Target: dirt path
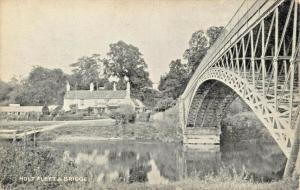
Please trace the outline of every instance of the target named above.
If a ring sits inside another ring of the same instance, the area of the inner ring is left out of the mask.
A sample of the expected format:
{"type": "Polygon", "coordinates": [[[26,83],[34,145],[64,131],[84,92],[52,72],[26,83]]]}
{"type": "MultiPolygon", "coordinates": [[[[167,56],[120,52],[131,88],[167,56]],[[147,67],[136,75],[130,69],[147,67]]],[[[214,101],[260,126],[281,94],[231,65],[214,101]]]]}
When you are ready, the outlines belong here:
{"type": "MultiPolygon", "coordinates": [[[[27,122],[29,121],[22,121],[16,122],[18,121],[11,122],[12,126],[8,129],[4,129],[0,130],[0,139],[4,139],[23,138],[24,136],[31,135],[37,133],[41,133],[47,131],[53,130],[57,128],[64,127],[70,125],[74,126],[74,127],[78,126],[89,125],[106,125],[113,124],[115,120],[111,119],[102,119],[100,120],[90,120],[70,121],[55,121],[51,122],[41,123],[38,121],[33,122],[33,121],[27,122]],[[22,128],[22,125],[26,125],[28,126],[22,128]],[[43,124],[48,124],[46,125],[40,126],[43,124]],[[32,126],[29,125],[31,124],[32,126]]],[[[9,126],[9,121],[5,124],[9,126]]]]}

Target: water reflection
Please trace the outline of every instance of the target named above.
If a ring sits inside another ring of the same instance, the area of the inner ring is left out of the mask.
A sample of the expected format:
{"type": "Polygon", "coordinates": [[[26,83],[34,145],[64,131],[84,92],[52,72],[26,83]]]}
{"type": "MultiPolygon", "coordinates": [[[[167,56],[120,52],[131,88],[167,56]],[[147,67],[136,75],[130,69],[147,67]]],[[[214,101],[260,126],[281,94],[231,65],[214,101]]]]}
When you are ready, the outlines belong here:
{"type": "Polygon", "coordinates": [[[104,183],[116,181],[121,181],[129,183],[136,182],[146,182],[152,184],[165,184],[171,181],[179,180],[186,177],[195,176],[202,178],[208,175],[213,176],[218,175],[221,169],[227,168],[232,169],[239,173],[247,171],[249,175],[253,179],[266,181],[279,178],[284,168],[285,158],[277,146],[274,144],[261,145],[256,143],[247,143],[229,144],[222,146],[203,146],[197,147],[183,146],[180,144],[166,144],[151,142],[129,142],[88,142],[79,144],[67,143],[52,144],[59,153],[64,161],[74,161],[79,168],[88,168],[90,173],[93,173],[98,183],[104,183]]]}

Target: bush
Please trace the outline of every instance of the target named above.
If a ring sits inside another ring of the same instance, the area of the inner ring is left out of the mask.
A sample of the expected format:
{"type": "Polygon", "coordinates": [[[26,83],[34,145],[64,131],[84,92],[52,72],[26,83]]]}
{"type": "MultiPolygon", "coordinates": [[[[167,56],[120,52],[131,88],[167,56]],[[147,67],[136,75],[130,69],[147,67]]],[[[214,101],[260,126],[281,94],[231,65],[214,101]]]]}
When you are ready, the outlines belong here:
{"type": "Polygon", "coordinates": [[[38,180],[27,181],[23,181],[19,178],[24,177],[47,177],[52,176],[56,177],[73,176],[76,174],[76,166],[71,162],[63,162],[57,159],[57,155],[53,155],[53,153],[48,149],[40,148],[38,147],[34,148],[31,146],[24,147],[19,145],[7,144],[8,145],[4,148],[1,147],[0,152],[0,178],[1,186],[5,189],[46,189],[56,189],[60,187],[68,185],[70,182],[47,181],[45,182],[38,180]]]}
{"type": "Polygon", "coordinates": [[[93,108],[92,107],[88,107],[87,109],[88,115],[92,114],[93,112],[93,108]]]}
{"type": "Polygon", "coordinates": [[[78,105],[76,104],[71,104],[69,107],[71,111],[71,113],[74,113],[72,114],[76,113],[77,109],[78,109],[78,105]]]}
{"type": "Polygon", "coordinates": [[[166,110],[176,105],[176,101],[174,99],[170,98],[166,98],[161,100],[156,104],[155,111],[161,112],[166,110]]]}
{"type": "Polygon", "coordinates": [[[55,109],[54,108],[50,114],[54,117],[57,117],[55,116],[63,114],[62,106],[57,106],[55,109]]]}
{"type": "Polygon", "coordinates": [[[136,118],[136,114],[133,107],[129,105],[120,105],[120,107],[116,109],[111,111],[109,115],[111,118],[115,119],[117,124],[124,124],[128,122],[133,123],[134,123],[136,118]]]}
{"type": "Polygon", "coordinates": [[[141,112],[143,113],[139,113],[137,117],[138,121],[147,122],[149,122],[151,114],[148,112],[141,112]]]}
{"type": "Polygon", "coordinates": [[[42,107],[42,111],[43,115],[49,115],[50,113],[49,109],[47,105],[45,105],[42,107]]]}

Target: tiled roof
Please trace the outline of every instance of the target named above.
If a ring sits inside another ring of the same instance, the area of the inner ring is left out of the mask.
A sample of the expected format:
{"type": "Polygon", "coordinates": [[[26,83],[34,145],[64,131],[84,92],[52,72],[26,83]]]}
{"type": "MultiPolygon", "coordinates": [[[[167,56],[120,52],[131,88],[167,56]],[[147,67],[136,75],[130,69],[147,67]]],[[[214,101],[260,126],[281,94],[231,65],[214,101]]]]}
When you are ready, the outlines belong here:
{"type": "Polygon", "coordinates": [[[95,91],[83,90],[78,90],[76,91],[67,91],[64,98],[67,99],[125,99],[126,95],[126,90],[119,90],[115,91],[111,90],[99,90],[95,91]]]}

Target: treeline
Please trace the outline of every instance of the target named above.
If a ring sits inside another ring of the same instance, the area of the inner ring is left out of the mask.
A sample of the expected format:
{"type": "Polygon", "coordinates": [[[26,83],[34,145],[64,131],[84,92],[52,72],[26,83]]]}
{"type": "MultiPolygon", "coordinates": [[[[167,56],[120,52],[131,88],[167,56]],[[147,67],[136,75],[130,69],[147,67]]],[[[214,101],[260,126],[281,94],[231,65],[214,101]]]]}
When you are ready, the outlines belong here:
{"type": "Polygon", "coordinates": [[[189,44],[189,48],[183,53],[183,57],[186,63],[184,63],[179,59],[171,61],[169,66],[170,70],[161,77],[158,87],[159,91],[153,89],[145,61],[142,54],[136,46],[120,41],[109,45],[109,51],[104,57],[98,54],[94,54],[90,56],[84,56],[80,58],[74,63],[70,64],[72,68],[72,74],[66,74],[60,69],[50,69],[39,66],[34,66],[28,76],[20,81],[14,78],[8,83],[0,81],[0,104],[5,105],[12,103],[17,103],[23,105],[40,105],[63,104],[63,98],[66,88],[66,80],[71,84],[71,89],[84,90],[89,89],[89,85],[92,81],[96,88],[113,89],[113,82],[117,83],[117,89],[126,89],[126,82],[129,81],[131,85],[131,92],[132,96],[141,100],[148,106],[154,108],[158,111],[162,111],[174,105],[176,100],[184,90],[191,76],[204,57],[207,51],[216,40],[223,30],[223,27],[210,27],[207,31],[200,30],[192,34],[189,44]]]}
{"type": "Polygon", "coordinates": [[[105,58],[98,54],[94,54],[90,56],[84,56],[78,59],[77,62],[71,64],[72,69],[72,73],[68,75],[60,69],[50,69],[39,66],[34,66],[28,76],[20,81],[14,78],[8,83],[0,81],[0,99],[1,105],[6,105],[10,103],[18,103],[22,105],[39,105],[62,104],[66,88],[66,80],[72,85],[71,89],[84,90],[89,89],[89,85],[92,81],[95,85],[95,88],[102,87],[106,89],[113,89],[113,82],[117,82],[117,89],[126,89],[126,81],[131,82],[131,88],[132,96],[138,98],[146,103],[151,104],[152,93],[153,93],[151,80],[149,78],[149,74],[147,70],[147,65],[144,60],[142,55],[137,47],[126,43],[122,41],[118,41],[117,43],[110,44],[110,48],[105,58]]]}
{"type": "Polygon", "coordinates": [[[161,76],[158,88],[162,93],[162,96],[157,103],[155,109],[159,111],[163,111],[173,106],[178,98],[184,91],[187,84],[189,80],[200,63],[205,56],[208,50],[214,43],[220,35],[225,28],[221,26],[219,27],[213,26],[204,31],[205,30],[200,30],[193,33],[191,38],[189,41],[189,48],[185,50],[183,54],[183,58],[186,63],[183,63],[181,59],[172,60],[169,66],[169,72],[162,76],[161,76]]]}

